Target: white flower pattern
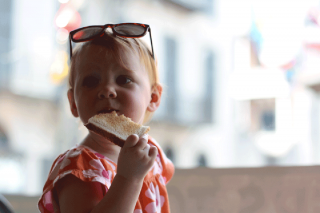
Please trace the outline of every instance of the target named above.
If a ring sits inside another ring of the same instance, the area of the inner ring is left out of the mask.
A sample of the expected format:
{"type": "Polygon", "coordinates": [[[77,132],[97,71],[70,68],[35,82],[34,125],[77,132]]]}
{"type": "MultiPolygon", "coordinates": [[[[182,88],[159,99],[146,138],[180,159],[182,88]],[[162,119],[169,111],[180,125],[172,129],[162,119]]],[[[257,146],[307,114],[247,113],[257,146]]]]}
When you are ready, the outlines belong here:
{"type": "Polygon", "coordinates": [[[90,169],[86,170],[83,170],[82,172],[85,177],[89,178],[93,178],[92,181],[96,181],[101,183],[105,185],[110,189],[112,176],[112,171],[108,170],[105,170],[105,169],[99,159],[93,159],[88,163],[93,167],[97,169],[95,170],[90,169]]]}
{"type": "Polygon", "coordinates": [[[75,157],[81,154],[82,150],[78,148],[75,148],[70,150],[60,157],[60,159],[58,159],[54,167],[52,173],[51,171],[50,179],[53,180],[57,175],[60,169],[63,169],[71,163],[70,159],[69,158],[75,157]]]}
{"type": "Polygon", "coordinates": [[[166,184],[166,178],[161,175],[159,177],[159,182],[163,185],[165,186],[166,184]]]}
{"type": "Polygon", "coordinates": [[[62,156],[57,162],[50,175],[49,176],[49,180],[55,180],[59,173],[59,170],[64,168],[70,164],[72,162],[69,159],[64,156],[62,156]]]}
{"type": "Polygon", "coordinates": [[[149,187],[147,191],[146,189],[145,195],[149,198],[153,200],[153,202],[150,202],[145,208],[145,209],[147,212],[148,213],[161,213],[161,208],[163,205],[165,201],[165,200],[164,196],[160,195],[159,188],[159,187],[157,184],[155,188],[154,186],[155,185],[151,182],[149,187]]]}
{"type": "Polygon", "coordinates": [[[160,157],[160,154],[158,154],[152,168],[153,170],[153,175],[159,174],[161,175],[163,170],[160,157]]]}

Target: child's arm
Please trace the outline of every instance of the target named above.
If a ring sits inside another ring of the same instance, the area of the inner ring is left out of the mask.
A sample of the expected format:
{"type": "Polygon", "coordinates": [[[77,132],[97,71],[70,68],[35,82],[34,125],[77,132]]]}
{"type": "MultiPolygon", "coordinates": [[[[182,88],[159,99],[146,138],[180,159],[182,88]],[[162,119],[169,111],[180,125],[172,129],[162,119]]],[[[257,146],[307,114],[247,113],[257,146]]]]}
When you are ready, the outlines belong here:
{"type": "Polygon", "coordinates": [[[72,212],[99,213],[103,212],[132,213],[133,211],[139,196],[143,182],[144,177],[152,166],[156,157],[157,153],[156,147],[150,147],[147,143],[147,141],[144,137],[139,139],[137,135],[133,135],[128,138],[124,146],[121,150],[118,161],[118,167],[117,174],[104,198],[101,184],[94,182],[84,182],[80,180],[72,175],[69,175],[59,181],[58,182],[56,188],[61,213],[68,212],[68,213],[72,212]]]}

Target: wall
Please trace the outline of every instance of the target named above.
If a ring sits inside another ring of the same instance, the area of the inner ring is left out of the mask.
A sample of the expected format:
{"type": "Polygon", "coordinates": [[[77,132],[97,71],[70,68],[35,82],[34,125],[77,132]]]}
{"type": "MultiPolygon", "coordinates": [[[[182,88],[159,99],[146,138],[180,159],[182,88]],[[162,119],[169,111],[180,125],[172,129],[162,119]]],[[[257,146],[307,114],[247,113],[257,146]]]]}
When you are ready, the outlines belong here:
{"type": "MultiPolygon", "coordinates": [[[[176,213],[245,213],[313,213],[320,212],[320,207],[319,203],[320,195],[320,173],[319,166],[311,166],[307,167],[278,167],[248,168],[210,169],[206,168],[186,169],[177,169],[173,178],[167,186],[169,196],[171,212],[176,213]]],[[[12,205],[15,212],[20,213],[38,212],[36,206],[39,197],[27,197],[11,195],[4,195],[12,205]]]]}

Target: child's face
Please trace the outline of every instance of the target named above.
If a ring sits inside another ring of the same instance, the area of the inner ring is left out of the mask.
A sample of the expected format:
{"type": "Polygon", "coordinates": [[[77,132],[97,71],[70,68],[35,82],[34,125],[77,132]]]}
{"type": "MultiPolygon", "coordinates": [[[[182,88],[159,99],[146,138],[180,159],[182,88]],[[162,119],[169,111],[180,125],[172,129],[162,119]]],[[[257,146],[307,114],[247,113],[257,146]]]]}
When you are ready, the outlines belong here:
{"type": "Polygon", "coordinates": [[[152,106],[150,109],[151,93],[151,87],[147,72],[136,54],[122,51],[121,58],[128,69],[126,69],[113,58],[112,54],[106,54],[108,50],[104,49],[101,51],[102,47],[94,45],[88,45],[83,48],[76,63],[76,74],[73,92],[73,100],[69,99],[73,115],[79,116],[83,123],[86,124],[89,118],[97,114],[109,112],[114,109],[118,115],[123,114],[137,123],[142,124],[146,110],[153,111],[152,106]]]}

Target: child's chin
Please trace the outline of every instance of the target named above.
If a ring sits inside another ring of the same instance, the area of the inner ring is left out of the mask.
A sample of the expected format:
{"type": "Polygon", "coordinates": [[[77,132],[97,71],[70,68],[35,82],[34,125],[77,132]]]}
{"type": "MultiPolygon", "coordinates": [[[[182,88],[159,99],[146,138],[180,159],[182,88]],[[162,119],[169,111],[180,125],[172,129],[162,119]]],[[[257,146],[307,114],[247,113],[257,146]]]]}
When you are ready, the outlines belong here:
{"type": "Polygon", "coordinates": [[[89,132],[91,135],[92,136],[96,138],[99,138],[101,140],[105,140],[107,142],[113,143],[111,141],[99,134],[91,130],[89,130],[89,132]]]}

